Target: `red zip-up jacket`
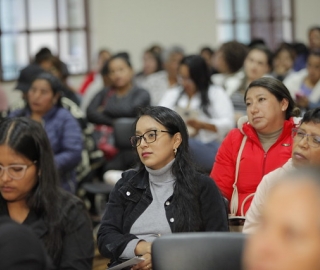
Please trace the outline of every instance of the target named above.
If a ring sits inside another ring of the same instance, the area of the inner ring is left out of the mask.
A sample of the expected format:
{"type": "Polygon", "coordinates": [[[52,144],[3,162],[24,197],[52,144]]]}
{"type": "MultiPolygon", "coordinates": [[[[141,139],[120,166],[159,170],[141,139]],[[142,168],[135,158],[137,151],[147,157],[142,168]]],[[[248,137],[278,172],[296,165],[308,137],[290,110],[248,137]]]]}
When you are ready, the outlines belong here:
{"type": "Polygon", "coordinates": [[[242,129],[236,128],[230,131],[222,143],[218,151],[214,165],[212,170],[210,176],[216,183],[222,193],[230,202],[231,200],[235,178],[236,163],[238,152],[245,133],[247,136],[247,140],[241,156],[239,170],[237,185],[239,197],[237,215],[242,215],[241,210],[243,204],[243,215],[248,210],[257,187],[264,175],[276,169],[286,163],[291,156],[292,146],[293,141],[291,136],[292,128],[296,127],[298,123],[297,118],[291,118],[284,122],[283,130],[276,142],[265,152],[254,128],[247,122],[242,125],[242,129]]]}

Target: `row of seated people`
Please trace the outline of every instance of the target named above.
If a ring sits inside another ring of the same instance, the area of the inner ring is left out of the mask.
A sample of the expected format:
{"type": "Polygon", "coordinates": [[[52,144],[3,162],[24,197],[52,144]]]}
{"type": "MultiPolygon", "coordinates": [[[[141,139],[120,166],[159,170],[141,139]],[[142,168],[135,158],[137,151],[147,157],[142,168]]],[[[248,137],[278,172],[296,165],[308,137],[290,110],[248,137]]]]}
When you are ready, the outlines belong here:
{"type": "MultiPolygon", "coordinates": [[[[188,130],[183,120],[175,111],[161,107],[145,107],[140,113],[135,123],[135,135],[131,137],[131,142],[140,157],[140,166],[125,173],[112,192],[98,234],[98,241],[100,252],[111,260],[111,265],[115,265],[136,255],[141,255],[145,260],[132,269],[152,269],[152,242],[161,235],[177,232],[228,231],[227,213],[224,200],[214,181],[207,176],[196,171],[188,151],[188,130]]],[[[58,176],[55,170],[53,155],[46,132],[40,124],[27,118],[9,118],[0,123],[0,164],[1,216],[9,216],[13,219],[30,227],[43,242],[49,255],[49,261],[54,264],[54,269],[91,269],[93,245],[91,224],[83,203],[70,193],[58,188],[58,176]]],[[[277,170],[264,179],[265,185],[261,196],[277,183],[282,181],[280,176],[289,171],[294,174],[307,165],[319,165],[318,147],[320,142],[319,137],[320,108],[306,112],[298,129],[294,131],[292,158],[283,168],[277,170]]],[[[294,194],[299,199],[289,213],[296,214],[295,209],[308,208],[311,200],[319,193],[314,191],[316,182],[312,179],[312,187],[308,187],[301,181],[291,186],[290,195],[294,194]],[[301,194],[301,188],[305,188],[312,196],[301,194]]],[[[272,222],[278,222],[282,215],[277,215],[271,221],[267,211],[277,211],[279,205],[272,201],[274,206],[260,213],[265,219],[258,218],[257,222],[268,222],[263,226],[258,226],[256,237],[261,242],[270,230],[264,230],[272,222]]],[[[283,198],[289,198],[284,207],[293,203],[288,201],[293,196],[282,197],[288,188],[283,186],[277,197],[277,203],[283,202],[283,198]]],[[[308,229],[297,225],[292,216],[290,225],[299,233],[308,229]]],[[[257,244],[252,244],[251,254],[263,253],[257,244]]],[[[304,211],[311,214],[308,218],[315,217],[310,211],[304,211]]],[[[256,261],[252,257],[248,255],[248,260],[256,261]]]]}

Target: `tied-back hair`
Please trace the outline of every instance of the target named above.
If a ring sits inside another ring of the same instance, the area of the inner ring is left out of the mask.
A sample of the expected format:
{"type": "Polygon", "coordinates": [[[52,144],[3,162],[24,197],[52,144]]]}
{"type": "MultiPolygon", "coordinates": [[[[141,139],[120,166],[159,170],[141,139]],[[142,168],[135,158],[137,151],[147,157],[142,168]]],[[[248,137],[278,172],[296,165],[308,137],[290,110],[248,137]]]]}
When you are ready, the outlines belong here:
{"type": "Polygon", "coordinates": [[[288,106],[286,110],[285,120],[286,119],[287,120],[291,117],[299,117],[300,115],[300,110],[295,104],[294,100],[293,100],[289,91],[285,85],[279,80],[271,77],[263,77],[258,79],[251,82],[247,88],[245,92],[244,99],[245,104],[246,102],[246,97],[249,89],[255,87],[260,87],[264,88],[272,94],[280,103],[285,98],[288,102],[288,106]]]}
{"type": "MultiPolygon", "coordinates": [[[[197,173],[193,164],[192,164],[189,152],[188,138],[188,134],[186,126],[182,118],[174,111],[165,107],[157,106],[149,106],[141,109],[138,117],[134,125],[136,128],[136,124],[142,116],[149,116],[162,125],[168,130],[171,137],[177,133],[181,134],[182,141],[177,150],[175,160],[172,166],[172,173],[175,178],[174,194],[172,202],[173,210],[176,217],[175,222],[175,232],[187,232],[200,231],[203,226],[201,219],[200,212],[198,177],[197,173]]],[[[144,169],[143,162],[139,161],[140,170],[144,169]]]]}
{"type": "MultiPolygon", "coordinates": [[[[17,153],[25,157],[34,163],[37,168],[37,183],[27,198],[27,204],[30,210],[35,212],[35,214],[43,219],[48,229],[48,233],[43,239],[48,253],[53,260],[55,265],[59,265],[61,257],[63,243],[62,239],[65,229],[62,223],[63,218],[66,214],[63,210],[64,200],[65,196],[63,191],[58,188],[59,183],[58,176],[55,166],[53,155],[50,144],[45,131],[40,124],[26,117],[17,117],[3,120],[0,124],[0,145],[5,145],[9,147],[17,153]]],[[[6,209],[6,202],[0,193],[0,209],[6,209]]]]}
{"type": "MultiPolygon", "coordinates": [[[[48,82],[53,93],[53,95],[59,94],[59,96],[56,105],[60,107],[62,107],[61,99],[63,96],[62,88],[63,86],[60,80],[56,77],[50,73],[46,72],[43,72],[36,76],[32,82],[32,83],[36,81],[37,80],[44,80],[48,82]]],[[[29,90],[31,89],[32,85],[31,83],[31,86],[29,90]]]]}
{"type": "Polygon", "coordinates": [[[188,68],[190,77],[196,86],[196,87],[200,94],[201,98],[201,108],[205,114],[209,117],[211,117],[210,112],[209,114],[208,108],[210,105],[210,100],[208,94],[209,89],[211,82],[209,69],[204,59],[199,55],[191,55],[185,57],[181,60],[180,65],[186,65],[188,68]]]}

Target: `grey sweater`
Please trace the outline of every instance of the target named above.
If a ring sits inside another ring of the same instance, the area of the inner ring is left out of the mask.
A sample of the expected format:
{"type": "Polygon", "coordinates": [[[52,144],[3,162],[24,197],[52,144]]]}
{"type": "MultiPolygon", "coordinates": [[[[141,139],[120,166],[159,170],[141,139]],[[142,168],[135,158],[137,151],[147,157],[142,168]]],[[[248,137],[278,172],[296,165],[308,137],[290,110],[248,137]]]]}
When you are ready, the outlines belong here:
{"type": "Polygon", "coordinates": [[[153,199],[150,205],[134,223],[131,228],[130,233],[135,235],[140,239],[135,239],[129,242],[127,246],[119,258],[126,259],[130,258],[135,257],[134,250],[138,242],[142,240],[149,242],[153,241],[158,237],[163,234],[168,234],[172,233],[169,224],[167,220],[164,206],[168,198],[173,194],[174,184],[175,180],[172,174],[171,170],[174,159],[162,168],[158,170],[153,170],[147,167],[145,168],[149,173],[149,184],[153,199]]]}

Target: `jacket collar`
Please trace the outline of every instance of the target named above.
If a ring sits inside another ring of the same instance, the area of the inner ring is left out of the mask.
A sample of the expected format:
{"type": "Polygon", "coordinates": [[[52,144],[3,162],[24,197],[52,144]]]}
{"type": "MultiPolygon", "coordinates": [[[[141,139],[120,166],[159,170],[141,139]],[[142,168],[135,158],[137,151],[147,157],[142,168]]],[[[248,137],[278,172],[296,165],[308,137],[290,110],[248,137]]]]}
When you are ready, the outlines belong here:
{"type": "Polygon", "coordinates": [[[136,171],[135,170],[135,174],[130,178],[128,182],[134,187],[140,189],[146,189],[149,185],[149,175],[145,168],[140,169],[142,170],[136,171]]]}

